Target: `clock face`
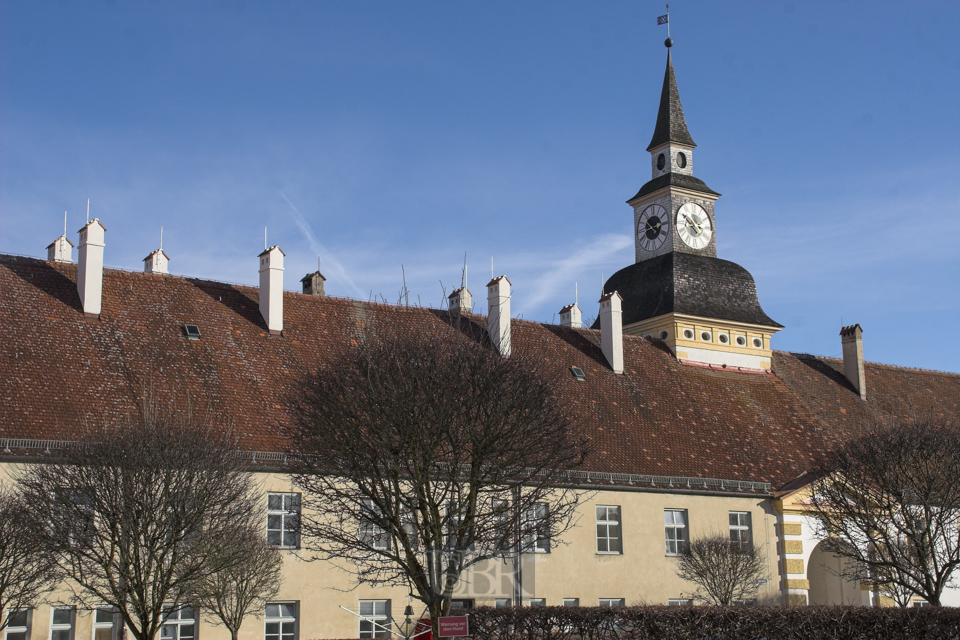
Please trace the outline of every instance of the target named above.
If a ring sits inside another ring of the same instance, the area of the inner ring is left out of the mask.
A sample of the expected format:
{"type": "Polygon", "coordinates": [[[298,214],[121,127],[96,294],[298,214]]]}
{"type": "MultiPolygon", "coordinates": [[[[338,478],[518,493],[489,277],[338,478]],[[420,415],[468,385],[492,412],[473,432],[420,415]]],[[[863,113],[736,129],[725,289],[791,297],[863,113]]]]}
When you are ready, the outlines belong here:
{"type": "Polygon", "coordinates": [[[706,211],[698,204],[688,201],[679,208],[676,218],[677,230],[681,239],[685,244],[694,249],[702,249],[708,245],[712,236],[712,224],[706,211]]]}
{"type": "Polygon", "coordinates": [[[669,232],[669,218],[666,209],[660,205],[654,204],[643,210],[638,220],[637,227],[637,237],[639,245],[645,250],[650,251],[658,249],[665,241],[669,232]]]}

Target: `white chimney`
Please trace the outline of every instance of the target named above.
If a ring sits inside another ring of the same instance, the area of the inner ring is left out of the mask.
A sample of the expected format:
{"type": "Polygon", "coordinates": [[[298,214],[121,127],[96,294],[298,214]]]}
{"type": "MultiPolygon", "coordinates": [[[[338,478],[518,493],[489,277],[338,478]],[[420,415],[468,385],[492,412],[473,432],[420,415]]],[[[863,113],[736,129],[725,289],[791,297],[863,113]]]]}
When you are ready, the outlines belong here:
{"type": "Polygon", "coordinates": [[[859,323],[851,326],[843,327],[840,333],[842,344],[844,375],[849,380],[862,399],[866,400],[866,388],[862,341],[862,330],[859,323]]]}
{"type": "Polygon", "coordinates": [[[623,374],[623,349],[621,297],[617,291],[603,295],[600,299],[600,320],[601,342],[602,351],[606,359],[615,373],[623,374]]]}
{"type": "Polygon", "coordinates": [[[77,287],[81,301],[84,314],[88,316],[99,316],[101,311],[103,266],[104,238],[105,228],[96,217],[79,230],[80,242],[78,254],[78,264],[77,287]]]}
{"type": "Polygon", "coordinates": [[[507,356],[511,354],[510,292],[511,283],[504,274],[488,282],[488,330],[491,341],[502,355],[507,356]]]}
{"type": "Polygon", "coordinates": [[[167,274],[168,270],[169,256],[161,249],[157,249],[146,257],[143,261],[144,263],[144,273],[150,273],[167,274]]]}
{"type": "Polygon", "coordinates": [[[325,294],[324,283],[326,279],[319,270],[317,271],[306,275],[301,279],[302,287],[302,293],[316,297],[323,297],[325,294]]]}
{"type": "Polygon", "coordinates": [[[582,314],[579,305],[575,303],[563,307],[560,311],[560,323],[562,327],[581,328],[582,326],[582,314]]]}
{"type": "Polygon", "coordinates": [[[47,260],[66,263],[72,262],[72,249],[74,245],[64,234],[47,247],[47,260]]]}
{"type": "Polygon", "coordinates": [[[266,323],[270,334],[280,334],[283,329],[283,262],[284,252],[276,245],[260,253],[259,309],[266,323]]]}
{"type": "Polygon", "coordinates": [[[472,310],[472,293],[465,287],[461,287],[453,291],[448,297],[448,308],[451,313],[470,313],[472,310]]]}

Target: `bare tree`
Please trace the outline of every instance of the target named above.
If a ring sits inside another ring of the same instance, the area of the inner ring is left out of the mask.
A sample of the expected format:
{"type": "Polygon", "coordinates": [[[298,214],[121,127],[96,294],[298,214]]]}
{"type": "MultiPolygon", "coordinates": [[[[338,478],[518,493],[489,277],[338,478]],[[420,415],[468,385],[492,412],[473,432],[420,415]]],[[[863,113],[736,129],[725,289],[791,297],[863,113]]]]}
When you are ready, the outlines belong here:
{"type": "Polygon", "coordinates": [[[682,579],[697,584],[694,600],[720,606],[727,606],[747,601],[756,596],[759,586],[758,580],[764,577],[766,569],[763,553],[751,543],[731,541],[728,536],[716,533],[691,541],[678,559],[677,573],[682,579]]]}
{"type": "Polygon", "coordinates": [[[146,401],[142,412],[113,427],[87,433],[79,445],[61,451],[58,457],[24,467],[18,477],[31,518],[37,546],[58,559],[74,602],[87,607],[114,606],[133,635],[139,640],[152,640],[170,613],[187,604],[196,587],[207,575],[234,561],[229,554],[218,553],[219,548],[232,548],[229,537],[254,509],[250,475],[244,470],[233,439],[208,422],[194,418],[189,411],[162,410],[146,401]]]}
{"type": "Polygon", "coordinates": [[[922,597],[935,606],[940,606],[941,596],[960,560],[960,431],[956,423],[943,420],[923,419],[880,428],[860,438],[848,442],[824,457],[816,471],[818,479],[813,484],[809,505],[816,517],[825,550],[851,561],[844,577],[853,580],[869,580],[888,590],[908,591],[922,597]]]}
{"type": "Polygon", "coordinates": [[[569,528],[581,494],[570,487],[566,472],[582,463],[586,454],[585,442],[572,432],[570,411],[559,402],[553,381],[539,370],[537,362],[516,353],[508,358],[450,329],[437,336],[412,329],[383,328],[348,345],[315,372],[301,379],[292,396],[297,434],[295,438],[303,465],[294,478],[306,495],[302,523],[305,545],[319,557],[333,560],[356,575],[359,584],[408,584],[412,594],[426,605],[436,629],[437,619],[449,611],[451,596],[465,570],[487,559],[514,558],[518,550],[547,547],[569,528]]]}
{"type": "Polygon", "coordinates": [[[49,592],[53,590],[62,579],[55,556],[38,549],[35,543],[35,532],[24,516],[25,507],[18,492],[14,489],[0,485],[0,632],[6,627],[10,619],[9,612],[33,608],[49,592]]]}
{"type": "Polygon", "coordinates": [[[217,624],[221,624],[229,630],[232,640],[237,640],[239,628],[247,614],[259,618],[267,602],[275,597],[281,584],[282,561],[281,552],[265,543],[261,519],[251,527],[245,523],[231,536],[230,545],[218,548],[214,553],[222,558],[214,558],[214,564],[222,568],[206,575],[196,589],[195,603],[217,624]]]}

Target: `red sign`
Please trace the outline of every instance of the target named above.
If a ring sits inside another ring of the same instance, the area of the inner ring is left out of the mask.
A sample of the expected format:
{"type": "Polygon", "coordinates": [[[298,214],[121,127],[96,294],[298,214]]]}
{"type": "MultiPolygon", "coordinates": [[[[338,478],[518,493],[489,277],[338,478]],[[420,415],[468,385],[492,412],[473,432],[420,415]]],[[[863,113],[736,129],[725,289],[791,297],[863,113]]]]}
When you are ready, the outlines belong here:
{"type": "Polygon", "coordinates": [[[439,618],[439,637],[469,636],[468,627],[468,616],[451,616],[439,618]]]}

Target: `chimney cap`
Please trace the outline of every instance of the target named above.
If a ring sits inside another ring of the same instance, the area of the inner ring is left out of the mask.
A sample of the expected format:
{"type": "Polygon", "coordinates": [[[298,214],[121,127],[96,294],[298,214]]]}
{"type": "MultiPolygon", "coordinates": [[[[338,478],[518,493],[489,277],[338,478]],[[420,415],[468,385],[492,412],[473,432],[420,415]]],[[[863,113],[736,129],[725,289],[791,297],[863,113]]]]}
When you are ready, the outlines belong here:
{"type": "Polygon", "coordinates": [[[145,261],[150,259],[155,255],[158,253],[162,254],[167,260],[170,260],[169,256],[161,249],[157,249],[146,256],[143,260],[145,261]]]}
{"type": "Polygon", "coordinates": [[[56,240],[46,247],[46,249],[49,249],[54,246],[57,242],[61,240],[61,239],[66,241],[71,247],[75,246],[69,239],[66,235],[61,235],[61,236],[56,239],[56,240]]]}
{"type": "Polygon", "coordinates": [[[853,325],[847,326],[842,328],[839,335],[842,336],[856,335],[858,333],[862,334],[862,329],[858,323],[853,325]]]}
{"type": "Polygon", "coordinates": [[[319,270],[314,272],[306,274],[300,281],[303,282],[311,281],[316,276],[320,276],[321,280],[326,281],[325,277],[319,270]]]}
{"type": "Polygon", "coordinates": [[[470,291],[465,287],[459,287],[461,288],[454,289],[450,295],[448,295],[448,299],[452,299],[458,296],[464,292],[470,295],[470,291]]]}
{"type": "Polygon", "coordinates": [[[285,256],[287,254],[280,249],[279,245],[275,245],[265,250],[259,254],[258,253],[258,257],[271,253],[274,249],[279,250],[281,254],[285,256]]]}
{"type": "Polygon", "coordinates": [[[574,308],[579,308],[578,304],[574,303],[565,306],[560,310],[560,314],[565,313],[570,311],[574,308]]]}
{"type": "Polygon", "coordinates": [[[90,221],[78,230],[78,233],[82,232],[85,229],[96,223],[101,226],[101,228],[105,231],[107,230],[105,226],[99,220],[99,218],[95,218],[90,221]]]}
{"type": "Polygon", "coordinates": [[[622,301],[623,299],[617,291],[614,291],[609,293],[602,295],[598,302],[604,302],[609,300],[616,296],[622,301]]]}
{"type": "Polygon", "coordinates": [[[508,284],[512,285],[512,284],[509,280],[506,275],[502,275],[492,279],[486,286],[492,286],[496,284],[501,280],[505,280],[508,284]]]}

